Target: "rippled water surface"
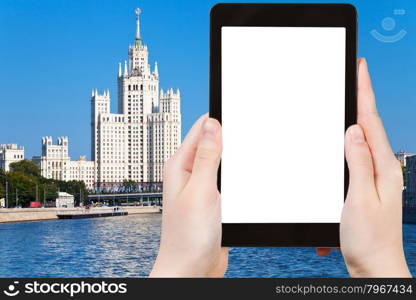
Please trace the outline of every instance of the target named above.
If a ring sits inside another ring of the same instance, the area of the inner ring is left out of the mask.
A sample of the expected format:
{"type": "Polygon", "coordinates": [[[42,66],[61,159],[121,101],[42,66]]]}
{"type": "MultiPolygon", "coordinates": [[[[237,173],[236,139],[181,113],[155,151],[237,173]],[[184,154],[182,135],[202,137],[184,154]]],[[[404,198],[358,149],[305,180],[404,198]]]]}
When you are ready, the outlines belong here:
{"type": "MultiPolygon", "coordinates": [[[[159,241],[160,223],[160,215],[132,215],[123,217],[76,220],[62,220],[5,224],[0,224],[0,277],[140,277],[148,275],[156,255],[159,241]]],[[[322,258],[315,256],[314,249],[298,248],[232,248],[230,252],[230,259],[227,277],[346,277],[347,273],[339,251],[332,252],[328,257],[322,258]]],[[[416,275],[416,225],[404,225],[406,254],[412,273],[416,275]]]]}

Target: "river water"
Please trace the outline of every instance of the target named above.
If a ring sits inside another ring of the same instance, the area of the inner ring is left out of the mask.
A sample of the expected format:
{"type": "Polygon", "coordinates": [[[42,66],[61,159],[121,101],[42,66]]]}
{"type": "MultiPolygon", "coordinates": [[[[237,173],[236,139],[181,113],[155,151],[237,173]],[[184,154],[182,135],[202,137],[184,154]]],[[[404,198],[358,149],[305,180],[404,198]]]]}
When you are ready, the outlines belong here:
{"type": "MultiPolygon", "coordinates": [[[[159,241],[160,223],[161,215],[152,215],[133,215],[121,217],[73,220],[56,220],[35,222],[0,224],[0,277],[146,277],[150,271],[156,255],[159,241]]],[[[335,250],[326,258],[316,257],[314,249],[302,248],[231,248],[229,266],[226,277],[348,277],[340,252],[335,250]]],[[[416,275],[416,225],[404,225],[405,248],[407,259],[413,275],[416,275]]]]}

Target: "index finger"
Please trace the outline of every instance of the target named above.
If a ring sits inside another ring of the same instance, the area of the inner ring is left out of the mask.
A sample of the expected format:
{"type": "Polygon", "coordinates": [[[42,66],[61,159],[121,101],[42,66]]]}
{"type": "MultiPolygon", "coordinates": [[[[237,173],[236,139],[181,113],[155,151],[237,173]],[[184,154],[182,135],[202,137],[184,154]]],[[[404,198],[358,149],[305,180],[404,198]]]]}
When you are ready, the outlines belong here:
{"type": "Polygon", "coordinates": [[[381,119],[378,114],[376,106],[375,98],[368,69],[367,63],[365,59],[359,59],[358,88],[358,101],[357,105],[358,111],[358,123],[364,130],[365,135],[372,154],[374,166],[375,176],[385,175],[385,173],[390,171],[390,168],[395,159],[391,148],[383,125],[381,119]]]}

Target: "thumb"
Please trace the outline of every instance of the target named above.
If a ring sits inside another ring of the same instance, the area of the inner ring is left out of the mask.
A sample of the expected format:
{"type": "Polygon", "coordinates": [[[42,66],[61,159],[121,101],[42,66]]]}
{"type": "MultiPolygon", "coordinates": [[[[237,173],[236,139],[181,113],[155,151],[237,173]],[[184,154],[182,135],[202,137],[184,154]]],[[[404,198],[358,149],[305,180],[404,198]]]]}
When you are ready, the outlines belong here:
{"type": "Polygon", "coordinates": [[[216,186],[217,180],[217,174],[220,161],[222,148],[221,127],[220,123],[216,119],[209,118],[203,122],[198,142],[192,171],[191,180],[198,182],[199,187],[207,184],[216,186]]]}
{"type": "MultiPolygon", "coordinates": [[[[345,142],[345,152],[349,170],[350,177],[349,180],[349,192],[362,194],[365,192],[369,191],[375,187],[374,178],[374,171],[372,157],[369,147],[366,141],[364,133],[360,125],[354,125],[349,127],[346,133],[345,142]]],[[[351,198],[357,198],[356,196],[351,198]]]]}

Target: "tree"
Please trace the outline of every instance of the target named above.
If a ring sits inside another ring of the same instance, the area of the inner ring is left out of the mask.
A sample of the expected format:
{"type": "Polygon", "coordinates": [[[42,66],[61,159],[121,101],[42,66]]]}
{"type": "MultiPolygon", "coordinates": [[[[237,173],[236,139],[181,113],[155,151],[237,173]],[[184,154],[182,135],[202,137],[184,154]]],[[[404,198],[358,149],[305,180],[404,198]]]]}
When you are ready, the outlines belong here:
{"type": "Polygon", "coordinates": [[[0,183],[0,199],[4,198],[5,196],[5,192],[4,187],[2,183],[0,183]]]}
{"type": "Polygon", "coordinates": [[[36,201],[36,193],[37,177],[29,176],[21,172],[13,171],[7,172],[7,176],[9,191],[8,196],[9,194],[9,207],[12,207],[16,205],[16,191],[17,191],[19,202],[22,206],[28,206],[30,201],[36,201]]]}
{"type": "Polygon", "coordinates": [[[3,169],[0,169],[0,199],[5,197],[5,189],[4,189],[5,187],[6,175],[3,169]]]}
{"type": "Polygon", "coordinates": [[[130,191],[135,190],[136,188],[136,182],[130,179],[124,179],[123,182],[122,186],[123,186],[125,190],[130,191]]]}
{"type": "Polygon", "coordinates": [[[16,205],[16,197],[18,200],[18,204],[24,207],[28,206],[31,201],[37,200],[42,203],[48,201],[54,201],[58,195],[58,191],[62,191],[74,195],[75,204],[78,204],[87,200],[88,194],[86,187],[83,181],[64,181],[52,179],[48,179],[41,176],[39,168],[33,163],[27,160],[23,160],[18,162],[10,164],[10,171],[6,173],[0,170],[0,199],[4,193],[4,188],[6,180],[8,181],[9,208],[16,205]]]}
{"type": "Polygon", "coordinates": [[[31,176],[39,177],[40,175],[40,170],[38,166],[32,162],[26,159],[16,162],[10,164],[10,171],[20,172],[21,173],[31,176]]]}

